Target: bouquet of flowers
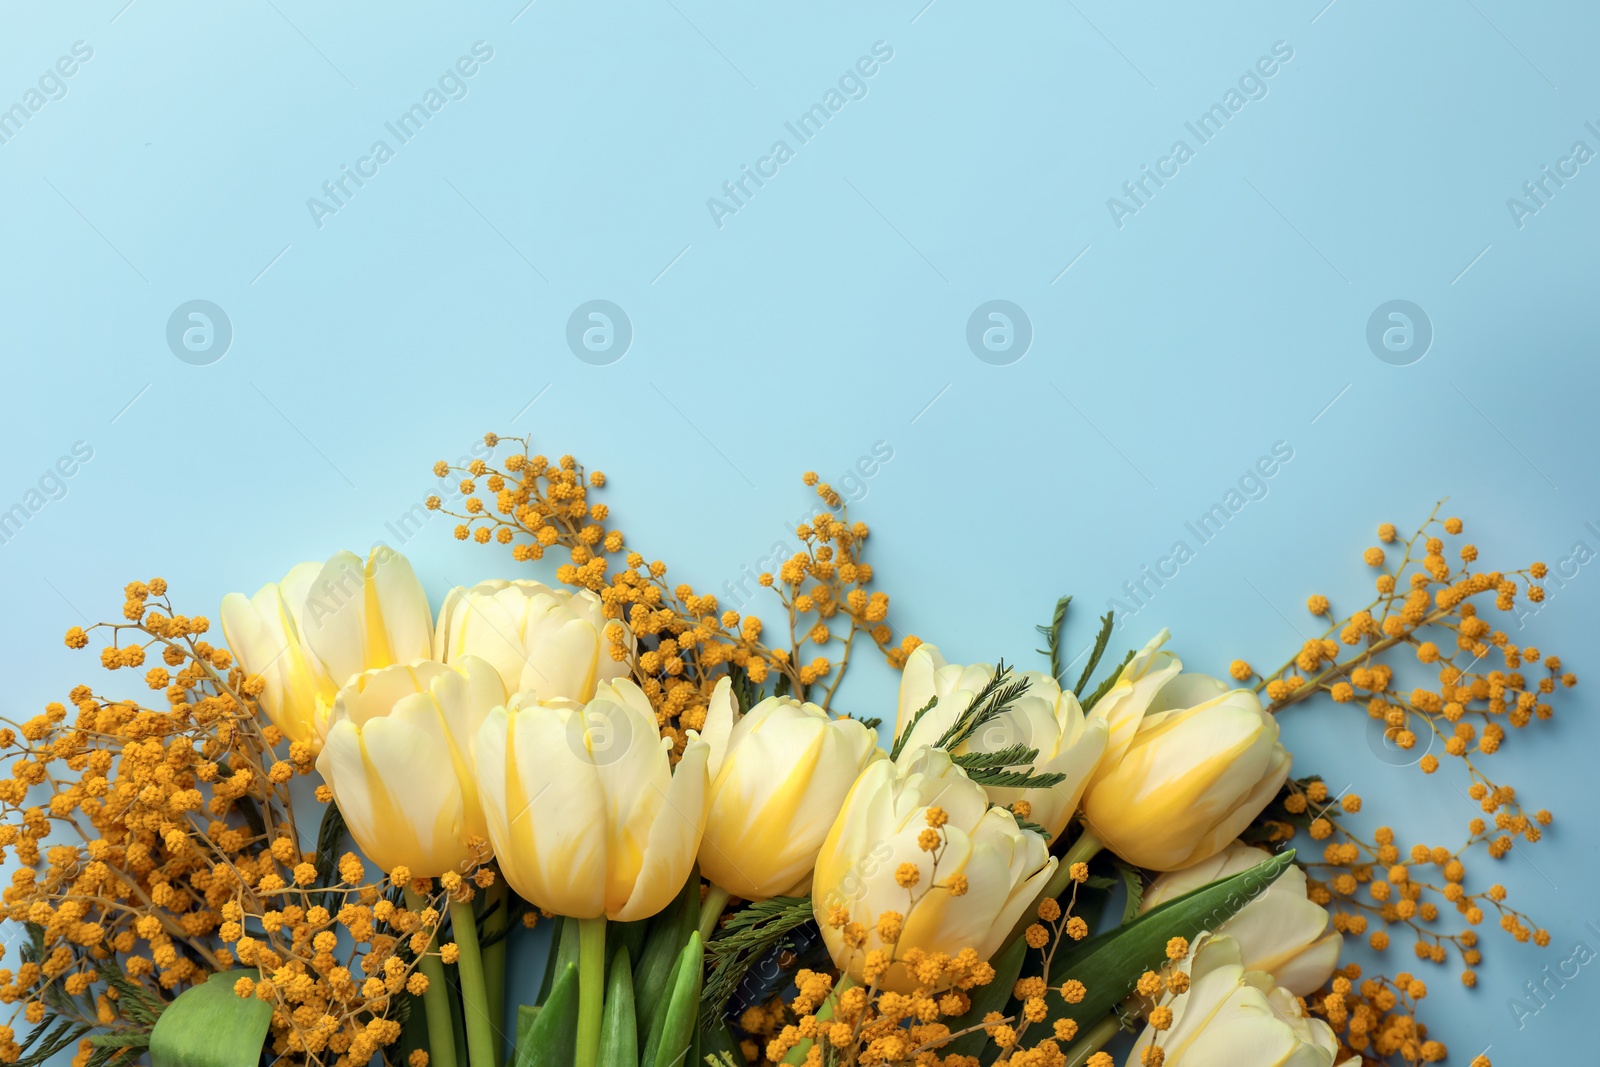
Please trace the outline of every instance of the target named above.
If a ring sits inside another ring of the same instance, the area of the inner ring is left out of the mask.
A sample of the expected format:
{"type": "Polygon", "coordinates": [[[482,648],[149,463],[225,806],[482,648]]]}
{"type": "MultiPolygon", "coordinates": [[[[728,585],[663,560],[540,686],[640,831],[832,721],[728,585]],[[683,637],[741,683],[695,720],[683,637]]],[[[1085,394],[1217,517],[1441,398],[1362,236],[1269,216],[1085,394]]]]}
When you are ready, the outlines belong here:
{"type": "Polygon", "coordinates": [[[1,733],[0,850],[17,865],[2,899],[19,959],[0,973],[0,1062],[34,1067],[71,1050],[73,1067],[110,1067],[147,1056],[158,1067],[391,1064],[412,1067],[665,1067],[682,1064],[1109,1066],[1108,1042],[1131,1031],[1130,1066],[1393,1064],[1442,1061],[1447,1050],[1417,1015],[1428,987],[1415,970],[1369,975],[1340,956],[1346,936],[1449,967],[1474,984],[1486,914],[1517,940],[1549,941],[1496,885],[1467,877],[1471,854],[1499,859],[1552,821],[1482,769],[1508,732],[1551,718],[1550,694],[1576,681],[1555,656],[1514,644],[1480,612],[1542,599],[1544,568],[1484,570],[1458,519],[1433,515],[1407,540],[1386,524],[1363,558],[1376,583],[1372,602],[1345,615],[1318,594],[1306,602],[1318,634],[1269,674],[1236,659],[1224,680],[1185,669],[1163,631],[1116,661],[1109,613],[1080,667],[1063,653],[1070,597],[1058,600],[1035,668],[947,662],[934,645],[896,634],[864,551],[870,532],[813,473],[803,477],[820,501],[792,556],[758,579],[783,610],[776,626],[723,607],[629,546],[596,496],[605,476],[490,433],[479,458],[434,472],[458,480],[455,537],[505,547],[519,565],[562,554],[551,586],[524,577],[451,590],[436,617],[408,560],[381,544],[364,560],[345,551],[220,605],[221,644],[208,617],[181,614],[162,578],[127,585],[120,620],[68,631],[70,648],[98,643],[102,668],[141,672],[144,699],[86,684],[1,733]],[[1310,699],[1357,706],[1403,751],[1431,732],[1446,756],[1422,755],[1417,770],[1465,775],[1482,810],[1459,845],[1401,844],[1395,828],[1366,826],[1357,794],[1334,795],[1284,749],[1276,715],[1310,699]],[[834,706],[854,650],[866,642],[902,675],[892,725],[834,706]],[[508,983],[508,954],[544,953],[540,988],[508,983]]]}

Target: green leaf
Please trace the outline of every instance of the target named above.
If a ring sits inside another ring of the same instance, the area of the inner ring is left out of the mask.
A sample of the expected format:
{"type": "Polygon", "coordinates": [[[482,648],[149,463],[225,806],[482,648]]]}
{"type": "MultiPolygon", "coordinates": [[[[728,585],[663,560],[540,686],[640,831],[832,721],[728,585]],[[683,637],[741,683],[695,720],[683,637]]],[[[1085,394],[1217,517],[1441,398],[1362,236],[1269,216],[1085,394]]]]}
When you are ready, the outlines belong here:
{"type": "Polygon", "coordinates": [[[1217,928],[1270,886],[1293,862],[1293,850],[1272,857],[1250,869],[1192,891],[1159,906],[1123,926],[1063,950],[1056,956],[1048,982],[1054,987],[1048,998],[1052,1017],[1074,1018],[1082,1028],[1099,1021],[1132,990],[1145,970],[1158,970],[1166,962],[1165,947],[1170,938],[1180,936],[1192,941],[1200,932],[1217,928]],[[1066,1005],[1058,988],[1068,978],[1077,978],[1088,987],[1083,1001],[1066,1005]]]}
{"type": "Polygon", "coordinates": [[[705,1058],[702,1062],[720,1062],[724,1061],[743,1064],[743,1056],[728,1027],[721,1019],[715,1019],[701,1027],[701,1050],[705,1058]]]}
{"type": "Polygon", "coordinates": [[[696,1034],[703,970],[703,947],[697,929],[691,933],[676,962],[671,991],[665,1010],[660,1014],[658,1024],[653,1027],[640,1062],[642,1067],[679,1067],[684,1060],[696,1034]]]}
{"type": "MultiPolygon", "coordinates": [[[[986,985],[972,989],[969,1010],[958,1019],[947,1022],[950,1031],[955,1032],[981,1023],[989,1011],[1002,1011],[1012,998],[1012,991],[1029,950],[1025,942],[1019,938],[1000,956],[991,961],[996,976],[986,985]]],[[[978,1030],[960,1037],[938,1051],[943,1055],[960,1054],[966,1056],[978,1056],[989,1039],[986,1031],[978,1030]]]]}
{"type": "Polygon", "coordinates": [[[754,903],[734,913],[706,947],[714,969],[704,988],[702,1019],[708,1023],[719,1016],[750,968],[792,931],[813,919],[813,906],[810,896],[776,897],[754,903]]]}
{"type": "Polygon", "coordinates": [[[558,915],[555,919],[556,926],[551,935],[550,951],[540,989],[538,1003],[543,1004],[551,993],[556,977],[564,973],[568,963],[576,964],[578,956],[577,922],[558,915]]]}
{"type": "Polygon", "coordinates": [[[938,704],[938,696],[934,695],[917,711],[896,739],[890,751],[890,760],[898,759],[910,737],[921,719],[938,704]]]}
{"type": "Polygon", "coordinates": [[[1074,689],[1074,694],[1081,697],[1083,690],[1099,663],[1109,642],[1113,629],[1114,612],[1109,611],[1101,620],[1101,628],[1097,635],[1089,660],[1074,689]]]}
{"type": "Polygon", "coordinates": [[[1082,707],[1085,712],[1090,711],[1115,683],[1124,667],[1131,661],[1135,654],[1134,650],[1129,650],[1117,668],[1106,677],[1088,699],[1082,702],[1082,707]]]}
{"type": "Polygon", "coordinates": [[[1002,662],[997,663],[994,675],[933,746],[951,752],[958,748],[983,726],[1010,709],[1011,705],[1027,691],[1029,683],[1025,678],[1012,679],[1012,667],[1002,662]]]}
{"type": "Polygon", "coordinates": [[[1142,904],[1145,887],[1142,873],[1137,868],[1117,858],[1115,864],[1126,891],[1126,895],[1120,925],[1126,925],[1137,915],[1142,904]]]}
{"type": "Polygon", "coordinates": [[[640,1042],[647,1040],[656,1022],[663,1014],[680,951],[690,933],[698,929],[699,879],[697,871],[690,876],[675,902],[653,919],[638,962],[632,974],[640,1042]]]}
{"type": "MultiPolygon", "coordinates": [[[[336,801],[330,801],[324,811],[319,826],[316,851],[316,885],[331,886],[336,884],[339,850],[346,832],[346,825],[336,801]]],[[[326,890],[316,897],[316,902],[332,911],[338,910],[330,905],[332,890],[326,890]]]]}
{"type": "Polygon", "coordinates": [[[1051,622],[1047,625],[1039,625],[1034,628],[1046,638],[1047,648],[1035,651],[1047,656],[1050,663],[1052,676],[1059,684],[1065,671],[1065,666],[1061,661],[1061,640],[1068,608],[1072,599],[1071,594],[1059,598],[1053,611],[1051,622]]]}
{"type": "Polygon", "coordinates": [[[604,1004],[598,1062],[599,1067],[639,1067],[638,1039],[629,950],[624,946],[618,950],[611,968],[604,1004]]]}
{"type": "Polygon", "coordinates": [[[548,1000],[542,1007],[519,1006],[517,1027],[518,1037],[514,1063],[516,1067],[571,1067],[576,1053],[577,1024],[579,992],[577,964],[568,964],[555,982],[548,1000]]]}
{"type": "Polygon", "coordinates": [[[625,948],[630,961],[638,959],[649,931],[649,919],[627,922],[607,922],[607,969],[617,965],[619,955],[625,948]]]}
{"type": "Polygon", "coordinates": [[[254,1067],[260,1060],[272,1012],[271,1003],[253,997],[241,998],[232,989],[240,977],[255,977],[253,971],[235,970],[215,973],[204,983],[189,989],[175,999],[159,1017],[150,1035],[150,1056],[153,1067],[254,1067]]]}

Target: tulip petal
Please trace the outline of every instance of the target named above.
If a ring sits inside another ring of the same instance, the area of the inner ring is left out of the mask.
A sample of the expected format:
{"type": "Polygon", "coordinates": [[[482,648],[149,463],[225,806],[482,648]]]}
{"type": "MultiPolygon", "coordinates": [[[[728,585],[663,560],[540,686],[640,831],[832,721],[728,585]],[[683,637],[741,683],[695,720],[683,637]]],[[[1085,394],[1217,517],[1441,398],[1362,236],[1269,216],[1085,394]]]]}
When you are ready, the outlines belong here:
{"type": "Polygon", "coordinates": [[[675,898],[691,871],[704,827],[706,814],[707,774],[706,770],[707,746],[691,731],[689,741],[657,810],[646,843],[642,868],[624,903],[607,913],[615,921],[632,921],[656,915],[675,898]]]}
{"type": "Polygon", "coordinates": [[[723,760],[728,752],[730,735],[734,725],[735,702],[731,692],[731,680],[725,676],[717,682],[709,699],[704,729],[700,736],[708,745],[708,773],[714,780],[720,770],[723,760]]]}

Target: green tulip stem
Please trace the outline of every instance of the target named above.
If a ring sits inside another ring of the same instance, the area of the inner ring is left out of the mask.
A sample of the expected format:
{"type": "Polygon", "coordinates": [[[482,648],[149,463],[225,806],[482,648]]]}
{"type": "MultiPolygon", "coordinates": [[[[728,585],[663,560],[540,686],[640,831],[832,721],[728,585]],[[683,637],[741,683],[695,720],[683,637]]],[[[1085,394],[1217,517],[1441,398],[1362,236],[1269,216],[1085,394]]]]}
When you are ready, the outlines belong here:
{"type": "MultiPolygon", "coordinates": [[[[1079,837],[1060,860],[1056,869],[1034,905],[1047,898],[1056,898],[1065,892],[1071,881],[1070,871],[1073,864],[1081,862],[1086,863],[1104,849],[1104,844],[1085,827],[1079,837]]],[[[1002,946],[1002,952],[1019,938],[1030,924],[1036,921],[1037,913],[1033,908],[1020,917],[1015,927],[1002,946]]]]}
{"type": "Polygon", "coordinates": [[[1118,1033],[1121,1025],[1117,1015],[1113,1011],[1084,1033],[1065,1050],[1067,1054],[1067,1067],[1081,1067],[1094,1053],[1098,1051],[1118,1033]]]}
{"type": "Polygon", "coordinates": [[[602,915],[591,919],[579,919],[579,997],[575,1067],[597,1067],[603,1015],[606,956],[606,917],[602,915]]]}
{"type": "Polygon", "coordinates": [[[508,941],[510,934],[509,909],[510,902],[509,891],[503,877],[496,871],[497,877],[486,891],[487,904],[496,911],[488,925],[496,936],[495,940],[483,947],[483,962],[488,1004],[495,1034],[496,1067],[502,1064],[505,1036],[503,1032],[505,1013],[505,973],[508,941]]]}
{"type": "MultiPolygon", "coordinates": [[[[437,952],[437,946],[430,941],[418,965],[428,983],[428,987],[422,998],[427,1023],[430,1067],[456,1067],[455,1042],[451,1015],[450,992],[443,963],[437,952]]],[[[405,899],[408,910],[419,913],[430,905],[425,899],[408,887],[405,891],[405,899]]]]}
{"type": "Polygon", "coordinates": [[[495,1026],[491,1015],[473,907],[470,902],[462,902],[452,898],[450,905],[453,935],[459,951],[458,978],[462,1001],[470,1067],[495,1067],[495,1026]]]}
{"type": "Polygon", "coordinates": [[[701,905],[699,932],[703,943],[710,940],[717,927],[718,922],[731,894],[726,890],[713,884],[709,886],[707,894],[701,905]]]}

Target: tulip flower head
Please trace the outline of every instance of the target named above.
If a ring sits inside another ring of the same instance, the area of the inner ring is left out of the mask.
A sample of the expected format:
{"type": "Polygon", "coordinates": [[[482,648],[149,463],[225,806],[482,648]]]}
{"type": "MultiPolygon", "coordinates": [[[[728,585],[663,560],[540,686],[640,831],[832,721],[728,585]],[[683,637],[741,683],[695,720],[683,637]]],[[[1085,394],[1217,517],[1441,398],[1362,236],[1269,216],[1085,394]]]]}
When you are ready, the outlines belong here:
{"type": "Polygon", "coordinates": [[[623,633],[623,646],[631,650],[634,642],[624,623],[605,619],[600,598],[588,590],[569,591],[550,588],[531,580],[490,580],[468,588],[454,587],[445,597],[434,638],[434,657],[448,663],[467,653],[488,660],[498,670],[509,692],[529,692],[539,699],[565,698],[583,703],[593,698],[599,685],[628,675],[629,660],[613,660],[605,630],[615,626],[623,633]]]}
{"type": "MultiPolygon", "coordinates": [[[[991,801],[1005,807],[1025,800],[1031,810],[1028,818],[1048,829],[1052,843],[1065,829],[1107,744],[1108,728],[1103,720],[1086,717],[1074,693],[1063,691],[1054,678],[1039,672],[1026,672],[1012,677],[1027,683],[1027,690],[1004,711],[953,748],[952,755],[1005,750],[1020,744],[1039,753],[1030,766],[1035,774],[1062,774],[1063,780],[1049,787],[1021,789],[995,786],[986,787],[991,801]]],[[[901,763],[918,747],[935,745],[995,677],[996,668],[987,664],[969,665],[947,664],[935,645],[921,644],[909,655],[902,675],[896,731],[903,738],[901,763]],[[917,715],[935,696],[938,702],[925,714],[917,715]]]]}
{"type": "Polygon", "coordinates": [[[1178,677],[1183,665],[1174,654],[1160,650],[1170,637],[1169,630],[1163,629],[1120,670],[1116,681],[1094,706],[1090,718],[1105,723],[1109,732],[1105,753],[1095,776],[1097,780],[1118,764],[1131,743],[1140,723],[1163,687],[1178,677]]]}
{"type": "Polygon", "coordinates": [[[812,889],[813,909],[834,963],[856,981],[877,981],[878,988],[907,993],[920,983],[901,960],[911,948],[954,955],[969,948],[985,961],[996,952],[1022,914],[1031,907],[1058,864],[1037,832],[1020,829],[1010,811],[992,806],[988,797],[942,750],[923,747],[900,765],[888,760],[873,762],[854,784],[818,856],[812,889]],[[887,912],[900,917],[886,924],[881,921],[887,912]]]}
{"type": "Polygon", "coordinates": [[[430,656],[432,619],[425,592],[405,557],[380,544],[364,563],[351,552],[339,552],[324,563],[303,563],[293,567],[281,582],[266,584],[252,597],[230,592],[221,603],[221,619],[225,640],[247,674],[261,676],[266,686],[259,700],[267,716],[290,739],[319,747],[335,695],[355,674],[430,656]]]}
{"type": "Polygon", "coordinates": [[[506,693],[498,675],[485,661],[465,656],[453,667],[427,660],[363,672],[337,693],[317,767],[332,791],[350,833],[365,854],[386,871],[405,865],[416,877],[436,877],[450,871],[465,871],[482,858],[471,846],[487,837],[472,758],[474,737],[491,710],[504,702],[506,693]]]}
{"type": "Polygon", "coordinates": [[[1139,867],[1168,872],[1195,864],[1219,853],[1264,809],[1287,778],[1292,759],[1279,740],[1278,724],[1250,690],[1230,690],[1195,705],[1146,713],[1119,761],[1099,771],[1084,797],[1084,815],[1087,828],[1117,855],[1139,867]]]}
{"type": "MultiPolygon", "coordinates": [[[[1270,972],[1275,982],[1296,996],[1309,996],[1321,988],[1337,967],[1343,936],[1331,928],[1329,912],[1308,898],[1305,871],[1297,865],[1293,865],[1213,932],[1235,940],[1245,969],[1270,972]]],[[[1266,852],[1236,840],[1215,856],[1194,865],[1159,876],[1146,890],[1140,907],[1143,912],[1215,881],[1249,870],[1267,858],[1266,852]]]]}
{"type": "Polygon", "coordinates": [[[715,885],[748,900],[805,892],[817,854],[861,769],[884,756],[873,731],[855,718],[833,718],[819,706],[786,697],[767,697],[734,723],[735,703],[726,677],[713,690],[703,737],[709,746],[710,804],[699,856],[701,872],[715,885]]]}
{"type": "Polygon", "coordinates": [[[1128,1055],[1127,1067],[1145,1064],[1144,1051],[1153,1042],[1164,1052],[1163,1067],[1334,1067],[1339,1044],[1331,1028],[1320,1019],[1310,1017],[1293,994],[1275,984],[1267,972],[1246,970],[1241,961],[1238,943],[1227,937],[1203,933],[1196,939],[1188,957],[1176,965],[1189,979],[1185,993],[1164,995],[1159,1004],[1171,1013],[1162,1030],[1147,1026],[1128,1055]]]}
{"type": "Polygon", "coordinates": [[[599,685],[588,704],[561,698],[540,701],[531,693],[519,693],[489,714],[477,736],[477,772],[489,835],[508,885],[539,908],[574,918],[644,919],[660,911],[680,892],[692,868],[706,821],[708,745],[693,731],[675,769],[670,762],[671,739],[661,737],[650,701],[632,681],[621,679],[599,685]]]}

